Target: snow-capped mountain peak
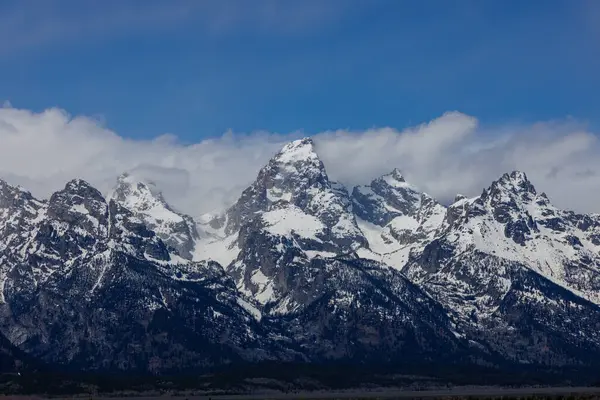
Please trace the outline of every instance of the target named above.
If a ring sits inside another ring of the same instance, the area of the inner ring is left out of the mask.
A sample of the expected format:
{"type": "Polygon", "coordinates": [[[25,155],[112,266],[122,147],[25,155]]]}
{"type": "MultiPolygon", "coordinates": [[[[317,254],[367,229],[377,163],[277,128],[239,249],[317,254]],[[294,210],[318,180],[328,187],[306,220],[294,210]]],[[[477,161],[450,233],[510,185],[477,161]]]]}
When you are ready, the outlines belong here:
{"type": "Polygon", "coordinates": [[[528,179],[525,173],[518,171],[513,171],[513,172],[503,174],[498,180],[494,181],[488,189],[484,190],[481,196],[483,200],[487,200],[492,204],[505,203],[517,201],[525,201],[525,202],[533,200],[537,195],[536,189],[528,179]]]}
{"type": "Polygon", "coordinates": [[[385,180],[388,185],[393,186],[398,186],[403,187],[406,182],[405,178],[400,169],[396,168],[394,168],[391,172],[382,176],[381,179],[385,180]]]}
{"type": "Polygon", "coordinates": [[[600,302],[600,246],[595,241],[598,230],[593,218],[556,208],[544,193],[538,195],[535,188],[524,173],[516,172],[505,174],[496,181],[478,197],[460,201],[449,207],[446,219],[448,228],[441,238],[453,246],[457,254],[474,250],[528,266],[548,278],[594,302],[600,302]]]}
{"type": "Polygon", "coordinates": [[[283,201],[304,208],[308,200],[308,192],[331,187],[323,164],[316,154],[313,141],[308,137],[288,144],[270,160],[268,164],[259,171],[257,178],[251,186],[244,190],[240,198],[227,212],[225,233],[229,235],[235,232],[259,211],[266,211],[275,203],[283,201]]]}
{"type": "Polygon", "coordinates": [[[76,207],[82,206],[92,212],[97,212],[97,210],[88,209],[93,206],[97,207],[101,204],[105,204],[106,202],[101,192],[86,181],[81,179],[75,179],[70,181],[65,185],[64,189],[53,193],[49,200],[49,205],[61,204],[76,207]]]}
{"type": "Polygon", "coordinates": [[[455,203],[464,200],[468,197],[462,194],[458,193],[459,194],[456,194],[453,202],[455,203]]]}
{"type": "MultiPolygon", "coordinates": [[[[165,201],[159,189],[151,182],[144,181],[128,173],[123,173],[117,179],[117,183],[112,193],[109,197],[114,200],[133,210],[140,211],[146,211],[151,212],[153,208],[170,209],[169,205],[165,201]]],[[[163,215],[164,218],[171,218],[175,220],[179,220],[180,216],[174,215],[163,215]]]]}
{"type": "Polygon", "coordinates": [[[15,186],[8,184],[5,180],[0,179],[0,207],[16,206],[33,198],[30,192],[26,190],[20,186],[15,186]]]}
{"type": "Polygon", "coordinates": [[[85,194],[90,193],[94,193],[95,198],[99,192],[96,188],[86,181],[82,179],[77,178],[71,180],[65,184],[63,191],[70,192],[75,194],[80,193],[85,194]]]}
{"type": "Polygon", "coordinates": [[[312,139],[306,138],[289,143],[274,156],[265,167],[261,169],[254,183],[245,190],[237,202],[227,212],[227,225],[225,231],[227,235],[233,234],[260,214],[266,220],[271,218],[267,213],[285,213],[284,209],[290,209],[290,215],[306,214],[308,218],[302,218],[303,223],[314,220],[317,225],[314,230],[331,236],[331,240],[338,243],[356,240],[362,243],[361,234],[354,220],[351,210],[351,203],[347,191],[340,185],[329,180],[324,165],[317,155],[312,139]]]}
{"type": "Polygon", "coordinates": [[[434,199],[432,197],[422,192],[416,187],[406,181],[399,169],[395,168],[394,170],[374,180],[368,185],[358,186],[353,189],[353,199],[355,208],[355,212],[360,218],[380,226],[385,226],[393,219],[399,216],[414,216],[421,208],[423,202],[427,202],[434,199]]]}
{"type": "Polygon", "coordinates": [[[291,163],[300,162],[312,161],[316,164],[320,164],[319,158],[315,150],[315,145],[313,140],[306,136],[305,138],[293,141],[284,146],[273,158],[276,161],[287,164],[291,163]]]}
{"type": "Polygon", "coordinates": [[[166,202],[158,188],[151,182],[145,182],[125,172],[117,180],[117,184],[109,198],[123,207],[131,211],[156,233],[165,243],[180,256],[191,260],[198,235],[196,224],[191,217],[176,211],[166,202]]]}
{"type": "Polygon", "coordinates": [[[300,205],[303,191],[313,188],[320,188],[329,187],[330,183],[324,165],[317,154],[313,140],[309,138],[305,138],[289,143],[281,149],[259,173],[258,179],[266,179],[266,197],[269,202],[275,202],[282,200],[300,205]]]}
{"type": "Polygon", "coordinates": [[[445,208],[430,196],[422,192],[407,182],[401,172],[397,169],[372,181],[370,185],[360,186],[355,187],[352,193],[353,209],[358,218],[359,225],[367,237],[369,242],[370,251],[363,251],[359,254],[365,257],[376,259],[399,269],[406,263],[412,250],[422,245],[426,241],[431,239],[444,220],[445,208]]]}
{"type": "Polygon", "coordinates": [[[75,179],[68,182],[65,186],[63,190],[53,193],[48,201],[47,212],[47,216],[56,220],[77,225],[90,234],[103,237],[107,236],[108,207],[106,201],[101,192],[85,181],[81,179],[75,179]]]}
{"type": "Polygon", "coordinates": [[[229,271],[235,278],[239,288],[263,303],[276,301],[278,295],[283,295],[283,286],[278,288],[277,275],[292,267],[289,261],[294,259],[307,261],[315,257],[327,257],[350,253],[359,248],[368,246],[366,239],[357,225],[348,191],[340,184],[330,181],[323,163],[319,158],[313,142],[309,137],[286,144],[260,171],[256,179],[242,194],[236,203],[227,210],[225,218],[220,219],[225,225],[224,233],[226,237],[219,242],[209,239],[199,244],[199,253],[206,253],[210,249],[229,264],[229,271]],[[224,258],[236,254],[232,260],[224,258]]]}

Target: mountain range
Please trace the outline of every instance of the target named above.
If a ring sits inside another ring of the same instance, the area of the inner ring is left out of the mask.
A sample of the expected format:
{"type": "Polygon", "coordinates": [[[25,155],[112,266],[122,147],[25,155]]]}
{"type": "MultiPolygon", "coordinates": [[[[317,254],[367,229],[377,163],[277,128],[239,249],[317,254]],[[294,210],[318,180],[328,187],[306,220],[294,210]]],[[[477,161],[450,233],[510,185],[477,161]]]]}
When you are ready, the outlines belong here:
{"type": "Polygon", "coordinates": [[[600,366],[600,215],[587,215],[555,208],[544,193],[539,193],[523,172],[506,172],[475,198],[459,196],[447,207],[406,181],[398,168],[368,184],[351,188],[330,180],[313,141],[307,138],[289,143],[265,165],[235,203],[222,212],[195,220],[171,207],[153,184],[123,173],[107,197],[82,179],[75,179],[47,199],[36,199],[30,192],[0,180],[0,353],[2,365],[15,366],[23,355],[49,366],[80,371],[128,371],[159,374],[261,362],[321,364],[331,362],[359,364],[461,363],[509,368],[520,364],[554,368],[600,366]]]}

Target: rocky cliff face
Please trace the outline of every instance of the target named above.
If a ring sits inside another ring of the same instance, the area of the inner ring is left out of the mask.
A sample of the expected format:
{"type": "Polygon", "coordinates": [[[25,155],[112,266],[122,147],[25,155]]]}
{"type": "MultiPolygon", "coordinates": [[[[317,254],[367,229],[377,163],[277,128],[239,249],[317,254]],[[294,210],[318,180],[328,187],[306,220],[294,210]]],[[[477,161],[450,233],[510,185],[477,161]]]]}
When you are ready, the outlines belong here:
{"type": "Polygon", "coordinates": [[[0,181],[0,330],[14,348],[48,363],[72,368],[166,372],[242,362],[270,360],[316,362],[339,360],[347,362],[454,361],[494,364],[597,365],[600,346],[600,217],[556,209],[520,171],[506,174],[475,198],[460,197],[447,208],[409,184],[398,170],[350,190],[330,180],[312,139],[302,139],[286,145],[261,171],[235,204],[218,216],[199,223],[169,206],[155,186],[123,174],[107,198],[83,180],[73,180],[47,200],[36,200],[29,192],[0,181]]]}

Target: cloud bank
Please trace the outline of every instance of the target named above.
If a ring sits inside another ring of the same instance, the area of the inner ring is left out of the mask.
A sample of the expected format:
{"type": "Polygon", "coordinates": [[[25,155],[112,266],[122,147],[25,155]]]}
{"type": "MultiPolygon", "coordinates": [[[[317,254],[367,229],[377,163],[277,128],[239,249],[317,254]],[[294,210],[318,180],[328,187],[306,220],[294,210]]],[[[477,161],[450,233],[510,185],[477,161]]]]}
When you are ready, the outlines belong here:
{"type": "MultiPolygon", "coordinates": [[[[428,123],[402,130],[385,128],[362,131],[330,131],[313,135],[319,153],[331,178],[349,186],[366,183],[396,167],[401,169],[409,181],[444,202],[450,202],[458,192],[473,197],[503,173],[516,169],[526,172],[538,191],[545,191],[556,206],[583,212],[600,212],[600,139],[577,121],[568,120],[489,128],[480,127],[476,118],[457,112],[450,112],[428,123]]],[[[63,110],[49,109],[39,113],[15,108],[6,103],[0,110],[0,177],[13,184],[20,184],[37,196],[44,198],[74,177],[86,179],[106,194],[110,191],[118,175],[126,171],[156,184],[175,207],[194,216],[213,211],[232,203],[246,186],[253,181],[259,169],[287,142],[303,136],[300,132],[285,134],[261,132],[242,134],[228,132],[217,138],[206,139],[192,145],[181,145],[175,136],[167,135],[145,141],[127,139],[104,127],[100,122],[88,117],[73,117],[63,110]]]]}

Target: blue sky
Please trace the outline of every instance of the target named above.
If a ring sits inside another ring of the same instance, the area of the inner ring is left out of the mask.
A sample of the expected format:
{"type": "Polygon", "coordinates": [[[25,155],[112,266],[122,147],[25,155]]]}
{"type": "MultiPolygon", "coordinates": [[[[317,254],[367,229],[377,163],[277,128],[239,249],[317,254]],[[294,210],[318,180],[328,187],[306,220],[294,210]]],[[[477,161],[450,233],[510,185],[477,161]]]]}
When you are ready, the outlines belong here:
{"type": "Polygon", "coordinates": [[[265,130],[272,132],[302,131],[314,133],[329,129],[366,129],[377,125],[400,128],[431,120],[452,109],[477,117],[482,124],[526,123],[571,117],[600,127],[600,2],[581,0],[496,0],[414,0],[253,0],[249,1],[153,0],[143,1],[113,0],[4,0],[0,2],[0,97],[14,106],[39,111],[55,105],[75,115],[95,116],[122,136],[140,139],[171,133],[190,143],[231,130],[238,132],[265,130]]]}

